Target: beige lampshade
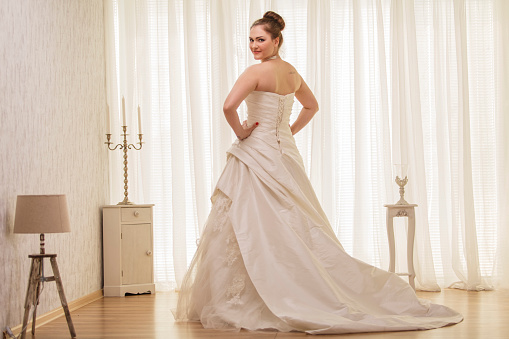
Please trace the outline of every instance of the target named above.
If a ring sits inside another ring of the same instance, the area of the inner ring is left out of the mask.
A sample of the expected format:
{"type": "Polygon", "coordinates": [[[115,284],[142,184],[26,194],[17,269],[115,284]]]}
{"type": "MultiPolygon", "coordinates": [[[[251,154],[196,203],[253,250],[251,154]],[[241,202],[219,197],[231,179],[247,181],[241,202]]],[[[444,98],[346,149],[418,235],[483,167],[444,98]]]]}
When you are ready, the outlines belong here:
{"type": "Polygon", "coordinates": [[[70,224],[67,203],[65,195],[18,195],[17,200],[14,227],[14,233],[59,233],[70,232],[70,224]]]}

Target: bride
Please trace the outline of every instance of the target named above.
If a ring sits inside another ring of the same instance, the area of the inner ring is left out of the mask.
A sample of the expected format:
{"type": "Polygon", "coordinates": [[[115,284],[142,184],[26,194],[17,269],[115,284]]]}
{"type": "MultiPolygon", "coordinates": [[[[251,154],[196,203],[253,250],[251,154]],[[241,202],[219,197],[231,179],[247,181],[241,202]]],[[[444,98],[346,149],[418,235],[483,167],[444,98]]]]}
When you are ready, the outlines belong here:
{"type": "Polygon", "coordinates": [[[409,284],[396,275],[369,265],[348,255],[335,235],[306,175],[302,159],[292,136],[307,124],[318,110],[317,100],[294,67],[280,58],[278,52],[283,42],[284,19],[270,10],[250,27],[250,47],[255,59],[262,62],[246,69],[234,85],[224,104],[224,115],[238,138],[228,152],[228,160],[211,199],[213,206],[201,236],[198,248],[181,287],[177,308],[174,313],[176,321],[200,321],[205,328],[293,331],[321,334],[430,329],[460,322],[463,318],[460,314],[449,308],[418,298],[409,284]],[[295,97],[304,107],[295,121],[290,127],[289,119],[295,97]],[[248,106],[248,119],[241,125],[236,111],[243,100],[248,106]]]}

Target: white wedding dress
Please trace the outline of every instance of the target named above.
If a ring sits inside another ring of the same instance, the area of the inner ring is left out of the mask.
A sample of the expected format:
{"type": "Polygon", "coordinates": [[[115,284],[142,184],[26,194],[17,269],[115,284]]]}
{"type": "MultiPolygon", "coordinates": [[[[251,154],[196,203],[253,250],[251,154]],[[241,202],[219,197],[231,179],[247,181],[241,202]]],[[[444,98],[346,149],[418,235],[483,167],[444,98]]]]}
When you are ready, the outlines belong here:
{"type": "Polygon", "coordinates": [[[205,328],[292,331],[320,334],[431,329],[462,321],[462,316],[450,308],[417,298],[409,284],[396,275],[369,265],[348,255],[336,237],[315,195],[289,127],[289,119],[295,94],[281,95],[275,93],[254,91],[246,99],[248,110],[248,125],[259,122],[258,126],[247,139],[235,142],[228,152],[228,160],[212,197],[213,207],[201,236],[197,251],[183,282],[174,316],[177,321],[200,321],[205,328]]]}

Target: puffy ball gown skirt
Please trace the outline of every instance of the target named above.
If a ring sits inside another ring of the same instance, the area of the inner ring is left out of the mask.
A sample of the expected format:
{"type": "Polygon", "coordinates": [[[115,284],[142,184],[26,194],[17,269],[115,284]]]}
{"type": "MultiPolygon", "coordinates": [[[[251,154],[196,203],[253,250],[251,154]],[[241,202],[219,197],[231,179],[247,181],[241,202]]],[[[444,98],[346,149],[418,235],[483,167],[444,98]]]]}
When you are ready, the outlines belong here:
{"type": "Polygon", "coordinates": [[[228,152],[228,160],[211,199],[213,204],[196,252],[181,287],[175,317],[176,321],[200,321],[205,328],[293,331],[321,334],[432,329],[462,321],[462,316],[450,308],[418,298],[409,284],[395,274],[376,268],[348,255],[335,235],[318,201],[304,169],[303,163],[288,125],[294,96],[255,91],[246,98],[248,109],[248,125],[260,122],[249,138],[234,143],[228,152]]]}

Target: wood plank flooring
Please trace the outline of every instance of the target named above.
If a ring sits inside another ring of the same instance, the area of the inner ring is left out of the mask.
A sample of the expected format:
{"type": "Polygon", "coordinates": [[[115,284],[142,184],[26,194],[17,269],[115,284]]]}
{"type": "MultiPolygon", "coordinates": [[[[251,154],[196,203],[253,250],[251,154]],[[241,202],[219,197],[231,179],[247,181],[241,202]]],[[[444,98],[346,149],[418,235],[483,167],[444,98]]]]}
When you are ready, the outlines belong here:
{"type": "MultiPolygon", "coordinates": [[[[176,306],[177,295],[172,292],[160,292],[153,295],[143,295],[120,298],[103,298],[93,302],[71,313],[78,338],[85,339],[127,338],[162,339],[213,338],[303,338],[307,334],[299,333],[255,332],[244,331],[236,332],[228,332],[203,329],[199,323],[175,323],[170,310],[176,306]]],[[[501,290],[486,292],[474,292],[446,289],[439,293],[418,292],[419,297],[449,306],[462,313],[465,319],[462,323],[448,327],[426,331],[391,332],[341,335],[323,335],[318,337],[337,338],[353,338],[357,339],[372,338],[416,338],[495,339],[509,338],[509,290],[501,290]]],[[[27,338],[50,339],[70,338],[65,316],[37,328],[35,336],[31,335],[30,328],[27,332],[27,338]]]]}

